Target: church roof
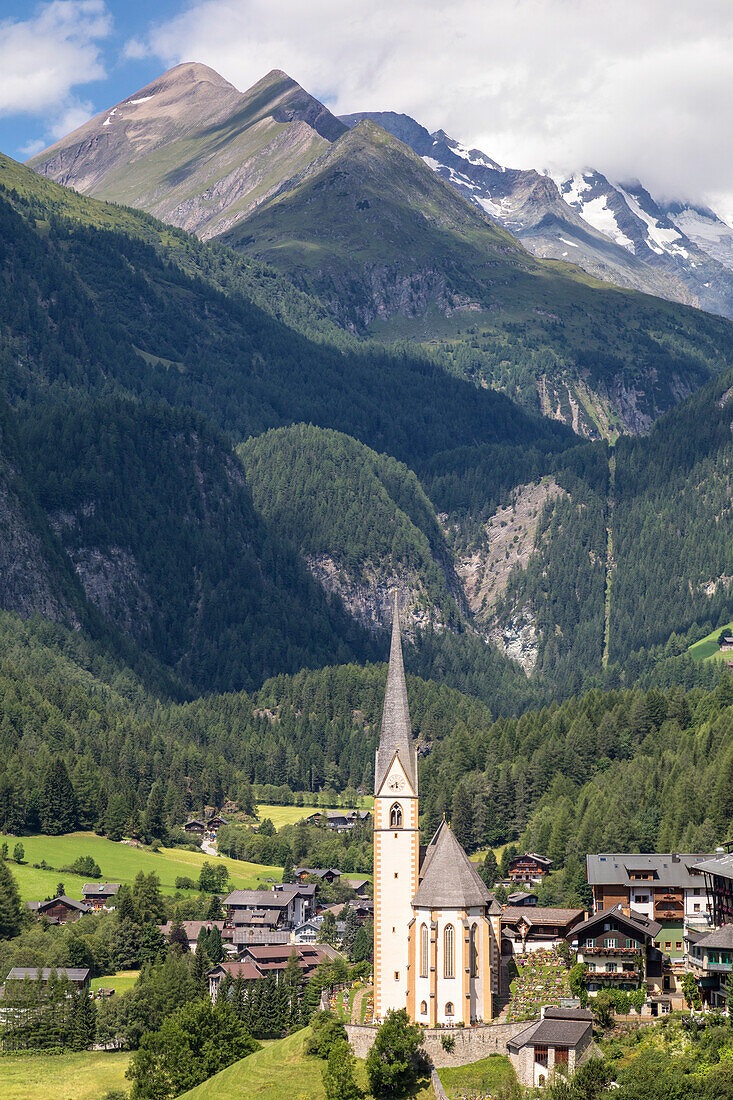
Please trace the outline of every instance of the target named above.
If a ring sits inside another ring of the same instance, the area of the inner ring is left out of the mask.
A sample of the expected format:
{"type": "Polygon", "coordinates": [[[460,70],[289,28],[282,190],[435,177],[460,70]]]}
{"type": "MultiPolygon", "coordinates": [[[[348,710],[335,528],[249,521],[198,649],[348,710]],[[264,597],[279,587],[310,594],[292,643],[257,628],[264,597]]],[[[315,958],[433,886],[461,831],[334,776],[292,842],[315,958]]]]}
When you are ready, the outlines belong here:
{"type": "Polygon", "coordinates": [[[412,905],[431,908],[464,908],[490,905],[494,900],[445,820],[439,827],[427,848],[421,870],[422,878],[412,905]]]}
{"type": "Polygon", "coordinates": [[[417,793],[417,758],[412,740],[411,727],[403,662],[397,594],[395,594],[391,646],[379,744],[376,755],[375,772],[375,792],[379,792],[392,764],[395,754],[398,754],[401,765],[414,792],[417,793]]]}

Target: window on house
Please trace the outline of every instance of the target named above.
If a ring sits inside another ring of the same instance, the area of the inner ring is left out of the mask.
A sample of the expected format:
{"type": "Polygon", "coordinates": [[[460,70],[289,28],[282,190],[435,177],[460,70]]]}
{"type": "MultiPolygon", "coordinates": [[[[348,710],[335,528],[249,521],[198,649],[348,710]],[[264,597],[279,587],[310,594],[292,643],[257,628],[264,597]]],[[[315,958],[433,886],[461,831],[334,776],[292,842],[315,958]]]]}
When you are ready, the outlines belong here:
{"type": "Polygon", "coordinates": [[[616,973],[617,969],[617,964],[612,962],[607,964],[606,969],[607,973],[616,973]]]}
{"type": "Polygon", "coordinates": [[[675,948],[677,951],[682,950],[683,946],[683,945],[682,941],[676,941],[675,948]]]}
{"type": "Polygon", "coordinates": [[[392,805],[390,812],[390,827],[395,828],[401,828],[403,819],[401,806],[397,803],[392,805]]]}
{"type": "Polygon", "coordinates": [[[618,944],[618,940],[614,937],[607,938],[606,946],[613,949],[617,948],[618,944]]]}
{"type": "Polygon", "coordinates": [[[427,1002],[423,1000],[421,1003],[420,1007],[420,1011],[421,1015],[426,1015],[427,1013],[427,1002]]]}
{"type": "Polygon", "coordinates": [[[567,1047],[555,1047],[555,1057],[554,1061],[556,1066],[567,1066],[568,1064],[569,1052],[567,1047]]]}
{"type": "Polygon", "coordinates": [[[400,976],[400,972],[399,971],[395,971],[394,974],[394,979],[395,981],[399,981],[400,976]]]}
{"type": "Polygon", "coordinates": [[[693,907],[693,911],[696,913],[700,913],[700,903],[695,903],[693,907]]]}
{"type": "Polygon", "coordinates": [[[444,928],[444,978],[452,978],[455,976],[455,939],[453,926],[449,924],[444,928]]]}
{"type": "Polygon", "coordinates": [[[423,923],[421,927],[420,944],[420,977],[428,977],[429,940],[427,924],[423,923]]]}
{"type": "Polygon", "coordinates": [[[398,879],[398,872],[395,872],[394,875],[394,879],[398,879]]]}
{"type": "Polygon", "coordinates": [[[470,935],[469,949],[470,967],[470,978],[477,978],[479,973],[478,951],[477,940],[477,926],[475,923],[471,926],[470,935]]]}
{"type": "Polygon", "coordinates": [[[535,1062],[540,1065],[546,1067],[548,1066],[548,1047],[545,1045],[536,1045],[534,1048],[534,1052],[535,1062]]]}
{"type": "Polygon", "coordinates": [[[452,1002],[447,1002],[445,1006],[445,1015],[450,1016],[454,1015],[454,1008],[452,1002]]]}

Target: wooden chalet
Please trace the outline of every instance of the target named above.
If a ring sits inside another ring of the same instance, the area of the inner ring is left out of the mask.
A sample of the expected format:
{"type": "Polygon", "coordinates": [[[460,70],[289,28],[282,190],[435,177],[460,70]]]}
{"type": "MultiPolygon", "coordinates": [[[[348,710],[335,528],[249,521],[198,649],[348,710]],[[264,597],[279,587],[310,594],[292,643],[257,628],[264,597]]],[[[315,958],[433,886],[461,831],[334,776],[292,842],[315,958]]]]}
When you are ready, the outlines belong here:
{"type": "Polygon", "coordinates": [[[207,826],[205,822],[199,819],[191,819],[183,824],[183,830],[187,833],[203,836],[207,829],[207,826]]]}
{"type": "Polygon", "coordinates": [[[64,895],[60,895],[54,898],[36,902],[29,902],[28,906],[32,913],[39,919],[45,919],[51,923],[58,925],[75,922],[82,916],[91,911],[92,907],[88,904],[68,897],[64,895]]]}
{"type": "Polygon", "coordinates": [[[548,874],[553,863],[551,859],[535,853],[526,853],[510,860],[508,866],[508,877],[512,883],[522,883],[526,882],[539,883],[548,874]]]}
{"type": "Polygon", "coordinates": [[[297,881],[303,882],[310,877],[318,878],[320,881],[332,884],[336,879],[341,877],[341,873],[338,869],[332,868],[327,868],[323,869],[319,868],[298,867],[293,870],[297,881]]]}
{"type": "Polygon", "coordinates": [[[527,906],[508,906],[501,915],[502,950],[504,954],[523,954],[534,950],[552,948],[568,937],[572,930],[584,919],[585,913],[582,909],[527,906]]]}
{"type": "Polygon", "coordinates": [[[106,882],[102,883],[93,882],[83,884],[82,889],[82,896],[85,902],[96,910],[104,908],[113,908],[114,900],[121,886],[121,883],[110,883],[106,882]]]}
{"type": "MultiPolygon", "coordinates": [[[[585,963],[588,974],[588,989],[591,994],[607,986],[632,991],[640,986],[644,977],[648,983],[650,991],[658,989],[663,982],[663,957],[654,941],[661,928],[660,924],[637,912],[625,913],[621,904],[595,914],[574,927],[566,938],[578,951],[578,961],[585,963]],[[643,968],[638,968],[637,959],[644,958],[643,968]]],[[[669,989],[670,984],[668,980],[665,988],[669,989]]]]}

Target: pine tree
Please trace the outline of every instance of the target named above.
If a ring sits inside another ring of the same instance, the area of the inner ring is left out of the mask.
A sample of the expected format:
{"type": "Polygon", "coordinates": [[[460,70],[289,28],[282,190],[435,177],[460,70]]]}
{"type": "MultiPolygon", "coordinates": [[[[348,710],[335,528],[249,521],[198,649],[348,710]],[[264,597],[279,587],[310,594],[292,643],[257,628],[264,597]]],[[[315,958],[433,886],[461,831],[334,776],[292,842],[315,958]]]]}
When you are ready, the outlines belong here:
{"type": "Polygon", "coordinates": [[[461,846],[470,850],[473,846],[474,829],[473,816],[471,801],[463,784],[459,783],[453,798],[451,827],[454,834],[461,846]]]}
{"type": "Polygon", "coordinates": [[[200,996],[204,996],[208,991],[208,972],[211,968],[210,960],[205,950],[199,945],[197,945],[191,968],[191,976],[197,991],[200,996]]]}
{"type": "Polygon", "coordinates": [[[47,834],[56,835],[73,831],[78,826],[78,813],[75,795],[64,761],[59,756],[48,767],[45,774],[41,794],[41,831],[47,834]]]}
{"type": "Polygon", "coordinates": [[[341,949],[350,956],[352,951],[355,939],[360,927],[360,921],[355,909],[351,907],[349,907],[345,922],[345,927],[342,939],[341,949]]]}
{"type": "Polygon", "coordinates": [[[326,1100],[363,1100],[363,1093],[357,1084],[355,1075],[356,1063],[353,1050],[347,1041],[340,1041],[334,1044],[328,1056],[327,1066],[323,1069],[323,1081],[326,1100]]]}
{"type": "Polygon", "coordinates": [[[190,949],[187,935],[181,921],[176,918],[172,923],[169,938],[169,945],[171,950],[177,950],[181,953],[188,953],[190,949]]]}
{"type": "Polygon", "coordinates": [[[5,861],[0,859],[0,940],[10,939],[18,935],[22,929],[24,912],[19,893],[14,877],[5,861]]]}
{"type": "Polygon", "coordinates": [[[147,836],[157,839],[165,837],[166,831],[164,820],[164,802],[163,789],[160,779],[153,784],[147,800],[144,821],[144,826],[147,836]]]}

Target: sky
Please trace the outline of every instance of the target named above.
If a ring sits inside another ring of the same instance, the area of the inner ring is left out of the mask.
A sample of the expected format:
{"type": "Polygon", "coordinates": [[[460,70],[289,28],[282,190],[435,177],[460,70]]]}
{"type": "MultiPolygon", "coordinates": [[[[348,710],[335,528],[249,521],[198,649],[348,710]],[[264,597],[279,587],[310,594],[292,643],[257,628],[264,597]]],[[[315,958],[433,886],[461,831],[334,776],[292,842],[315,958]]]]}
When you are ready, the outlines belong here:
{"type": "Polygon", "coordinates": [[[35,5],[25,0],[0,0],[0,150],[22,161],[182,60],[206,63],[243,91],[272,68],[283,69],[336,113],[370,110],[400,110],[509,166],[539,168],[561,174],[592,166],[618,181],[640,179],[657,197],[709,203],[730,221],[733,217],[733,145],[729,107],[733,101],[733,2],[729,0],[454,0],[207,0],[55,0],[35,5]]]}

